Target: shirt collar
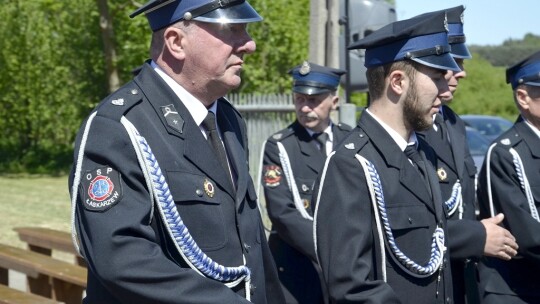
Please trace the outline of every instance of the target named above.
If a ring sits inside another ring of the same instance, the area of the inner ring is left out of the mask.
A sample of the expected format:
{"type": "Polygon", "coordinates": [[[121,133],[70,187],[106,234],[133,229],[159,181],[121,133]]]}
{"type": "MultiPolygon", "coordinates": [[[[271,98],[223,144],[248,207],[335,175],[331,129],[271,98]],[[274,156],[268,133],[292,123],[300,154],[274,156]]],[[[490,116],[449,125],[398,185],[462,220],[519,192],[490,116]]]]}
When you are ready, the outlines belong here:
{"type": "Polygon", "coordinates": [[[365,111],[375,119],[384,129],[392,138],[402,151],[404,151],[407,146],[412,145],[417,145],[417,140],[416,133],[414,132],[413,131],[408,141],[404,140],[398,132],[393,129],[377,117],[367,109],[365,111]]]}
{"type": "Polygon", "coordinates": [[[540,139],[540,130],[530,123],[527,119],[523,118],[525,122],[540,139]]]}

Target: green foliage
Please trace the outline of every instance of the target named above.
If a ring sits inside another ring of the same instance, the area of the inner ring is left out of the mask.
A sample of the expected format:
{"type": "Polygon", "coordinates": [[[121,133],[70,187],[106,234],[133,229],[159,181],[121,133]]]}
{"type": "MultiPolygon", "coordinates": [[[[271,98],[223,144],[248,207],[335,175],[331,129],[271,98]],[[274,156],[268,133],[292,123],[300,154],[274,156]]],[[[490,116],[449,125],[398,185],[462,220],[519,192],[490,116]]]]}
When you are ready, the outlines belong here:
{"type": "Polygon", "coordinates": [[[76,7],[70,2],[62,3],[50,0],[13,0],[3,3],[0,13],[0,33],[3,33],[0,61],[0,119],[0,127],[2,134],[0,141],[0,171],[10,171],[49,172],[59,168],[66,168],[71,161],[72,141],[84,109],[89,106],[88,102],[100,93],[94,84],[103,82],[103,69],[99,68],[100,52],[96,35],[92,31],[97,23],[96,17],[85,13],[94,10],[92,0],[79,0],[76,7]]]}
{"type": "Polygon", "coordinates": [[[257,51],[253,54],[247,56],[242,85],[240,89],[243,93],[281,93],[288,92],[291,87],[291,79],[287,73],[289,69],[307,59],[309,44],[309,0],[299,0],[295,1],[285,0],[253,0],[249,2],[261,14],[264,20],[254,24],[250,24],[249,32],[257,44],[257,51]]]}
{"type": "Polygon", "coordinates": [[[506,67],[510,66],[540,49],[540,37],[530,33],[525,35],[523,39],[518,40],[510,39],[506,40],[501,46],[479,46],[471,45],[470,50],[480,55],[487,60],[493,65],[506,67]]]}
{"type": "Polygon", "coordinates": [[[512,90],[505,80],[505,68],[493,66],[479,54],[473,53],[473,59],[465,60],[465,69],[468,76],[464,79],[460,80],[458,89],[450,106],[455,111],[459,114],[475,114],[498,115],[509,119],[513,121],[518,113],[515,105],[513,101],[512,90]]]}

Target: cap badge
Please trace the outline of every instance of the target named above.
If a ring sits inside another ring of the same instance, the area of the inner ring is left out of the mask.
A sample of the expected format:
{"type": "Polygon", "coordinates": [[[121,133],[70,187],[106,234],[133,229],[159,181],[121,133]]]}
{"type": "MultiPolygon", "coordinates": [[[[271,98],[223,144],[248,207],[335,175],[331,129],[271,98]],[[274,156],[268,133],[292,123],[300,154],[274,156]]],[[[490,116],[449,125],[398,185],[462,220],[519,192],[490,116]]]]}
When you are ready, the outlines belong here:
{"type": "Polygon", "coordinates": [[[464,16],[463,12],[460,16],[461,25],[462,24],[464,24],[464,16]]]}
{"type": "Polygon", "coordinates": [[[447,33],[448,31],[449,33],[448,22],[447,16],[445,13],[444,23],[444,27],[447,33]]]}
{"type": "Polygon", "coordinates": [[[502,143],[500,144],[506,145],[510,145],[511,143],[510,139],[506,138],[504,140],[503,138],[500,142],[502,143]]]}
{"type": "Polygon", "coordinates": [[[300,74],[303,75],[307,75],[311,70],[311,68],[309,62],[305,61],[304,61],[299,71],[300,74]]]}
{"type": "Polygon", "coordinates": [[[441,181],[445,181],[447,178],[447,173],[444,169],[444,167],[443,169],[442,167],[437,169],[437,174],[440,182],[441,181]]]}
{"type": "Polygon", "coordinates": [[[207,179],[205,179],[203,183],[203,187],[206,194],[208,196],[211,198],[213,198],[215,193],[215,189],[213,184],[207,179]]]}

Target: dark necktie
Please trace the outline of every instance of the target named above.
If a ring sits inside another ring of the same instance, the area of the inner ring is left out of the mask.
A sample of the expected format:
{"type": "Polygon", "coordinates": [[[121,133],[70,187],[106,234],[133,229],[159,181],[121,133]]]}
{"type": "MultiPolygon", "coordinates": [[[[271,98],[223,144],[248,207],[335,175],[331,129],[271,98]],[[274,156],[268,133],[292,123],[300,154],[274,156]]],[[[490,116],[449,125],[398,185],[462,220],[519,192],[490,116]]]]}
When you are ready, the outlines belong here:
{"type": "Polygon", "coordinates": [[[217,130],[216,126],[215,115],[212,111],[208,111],[207,117],[203,120],[202,124],[207,131],[207,140],[209,140],[213,149],[220,162],[229,176],[230,173],[225,149],[222,143],[217,130]]]}
{"type": "Polygon", "coordinates": [[[315,133],[314,132],[313,137],[320,145],[320,150],[323,155],[326,156],[326,143],[328,139],[328,134],[325,132],[321,132],[323,133],[315,133]]]}
{"type": "Polygon", "coordinates": [[[437,133],[439,133],[444,141],[448,141],[448,136],[447,132],[448,132],[446,124],[443,117],[440,113],[436,113],[438,114],[435,114],[435,120],[434,120],[437,125],[437,133]]]}
{"type": "Polygon", "coordinates": [[[427,173],[424,161],[422,159],[420,154],[417,149],[415,145],[408,145],[404,151],[404,152],[408,158],[412,161],[413,165],[419,172],[422,176],[425,183],[427,180],[427,173]]]}

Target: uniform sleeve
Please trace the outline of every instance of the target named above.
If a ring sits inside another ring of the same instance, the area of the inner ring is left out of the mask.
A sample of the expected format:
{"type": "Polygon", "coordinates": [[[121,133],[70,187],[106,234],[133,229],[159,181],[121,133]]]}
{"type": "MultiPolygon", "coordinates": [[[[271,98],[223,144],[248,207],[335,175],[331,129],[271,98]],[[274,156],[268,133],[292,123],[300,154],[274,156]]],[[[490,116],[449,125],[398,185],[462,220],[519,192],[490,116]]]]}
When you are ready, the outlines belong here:
{"type": "MultiPolygon", "coordinates": [[[[170,258],[170,253],[164,252],[165,244],[159,244],[158,233],[166,233],[162,229],[150,227],[159,225],[159,216],[152,217],[152,203],[132,145],[124,128],[120,123],[96,115],[92,124],[86,146],[77,201],[77,212],[75,220],[75,226],[79,233],[82,252],[88,264],[89,270],[109,292],[117,297],[118,302],[127,303],[249,303],[223,284],[214,280],[203,277],[191,269],[179,265],[170,258]],[[110,171],[110,181],[116,192],[116,199],[106,207],[94,203],[104,199],[101,195],[106,195],[107,185],[100,189],[95,179],[95,171],[101,169],[110,171]]],[[[99,295],[88,294],[86,298],[95,300],[99,301],[99,295]]]]}
{"type": "Polygon", "coordinates": [[[380,270],[380,265],[373,265],[374,247],[371,202],[363,170],[359,162],[353,157],[346,157],[336,154],[327,160],[328,164],[327,170],[320,175],[315,187],[316,208],[314,225],[317,252],[323,275],[332,303],[400,303],[392,288],[382,280],[376,280],[370,279],[370,273],[374,273],[374,267],[380,270]]]}
{"type": "Polygon", "coordinates": [[[264,189],[264,194],[269,217],[272,223],[273,230],[276,230],[280,237],[291,246],[315,262],[315,252],[313,240],[313,225],[312,220],[304,218],[296,208],[294,203],[292,194],[288,186],[287,179],[283,173],[283,167],[279,158],[279,151],[275,142],[268,141],[265,146],[265,150],[263,162],[262,181],[264,189]]]}
{"type": "MultiPolygon", "coordinates": [[[[514,167],[512,155],[506,149],[495,147],[491,153],[490,167],[491,171],[490,177],[491,181],[491,192],[495,209],[495,214],[500,212],[505,215],[503,222],[504,226],[513,234],[519,246],[518,253],[527,258],[538,266],[540,266],[540,234],[533,232],[540,231],[540,223],[533,218],[525,195],[522,189],[514,167]]],[[[485,161],[482,170],[480,174],[478,195],[481,206],[481,218],[489,217],[488,182],[486,171],[486,163],[485,161]]],[[[526,173],[527,171],[527,163],[524,163],[526,173]]]]}
{"type": "Polygon", "coordinates": [[[460,220],[447,220],[448,236],[448,243],[450,255],[452,259],[464,259],[476,257],[482,257],[486,240],[486,232],[483,224],[479,221],[466,219],[460,220]]]}

